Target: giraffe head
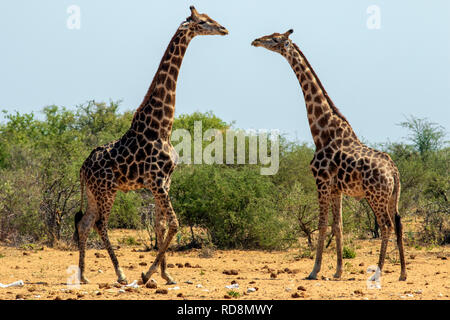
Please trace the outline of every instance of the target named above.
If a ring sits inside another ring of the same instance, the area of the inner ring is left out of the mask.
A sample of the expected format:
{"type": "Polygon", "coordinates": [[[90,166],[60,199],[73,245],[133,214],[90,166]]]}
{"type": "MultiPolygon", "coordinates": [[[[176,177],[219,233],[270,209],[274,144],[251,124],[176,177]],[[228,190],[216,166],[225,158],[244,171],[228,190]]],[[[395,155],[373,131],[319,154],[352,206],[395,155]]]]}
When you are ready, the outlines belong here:
{"type": "Polygon", "coordinates": [[[181,29],[192,31],[194,35],[228,35],[228,30],[217,22],[209,17],[208,15],[198,13],[194,6],[190,6],[191,14],[181,25],[181,29]]]}
{"type": "Polygon", "coordinates": [[[283,55],[289,52],[292,47],[293,49],[292,42],[289,38],[289,35],[293,33],[293,29],[291,29],[286,32],[281,34],[279,33],[274,33],[270,35],[264,36],[254,40],[252,43],[253,46],[258,47],[263,47],[267,49],[272,51],[277,52],[283,55]]]}

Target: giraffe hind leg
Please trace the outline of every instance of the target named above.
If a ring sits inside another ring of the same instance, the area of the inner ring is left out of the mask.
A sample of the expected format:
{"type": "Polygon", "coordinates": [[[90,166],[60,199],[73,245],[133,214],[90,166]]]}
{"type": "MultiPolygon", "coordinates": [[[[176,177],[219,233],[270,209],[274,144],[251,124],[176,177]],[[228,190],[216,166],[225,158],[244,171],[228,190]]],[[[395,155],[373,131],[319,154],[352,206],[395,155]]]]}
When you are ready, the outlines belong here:
{"type": "Polygon", "coordinates": [[[84,276],[85,268],[85,260],[86,246],[87,240],[89,233],[95,222],[95,212],[89,211],[89,207],[88,210],[82,218],[77,225],[78,242],[79,252],[79,268],[80,282],[84,284],[89,283],[89,280],[84,276]]]}

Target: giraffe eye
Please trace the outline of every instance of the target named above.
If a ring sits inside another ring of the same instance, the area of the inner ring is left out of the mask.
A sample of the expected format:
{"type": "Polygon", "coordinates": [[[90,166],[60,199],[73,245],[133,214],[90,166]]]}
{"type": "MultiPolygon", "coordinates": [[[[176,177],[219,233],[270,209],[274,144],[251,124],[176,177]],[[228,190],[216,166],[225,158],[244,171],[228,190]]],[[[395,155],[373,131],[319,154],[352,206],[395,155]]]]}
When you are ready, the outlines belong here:
{"type": "Polygon", "coordinates": [[[200,21],[199,24],[202,25],[206,23],[206,21],[200,21]]]}

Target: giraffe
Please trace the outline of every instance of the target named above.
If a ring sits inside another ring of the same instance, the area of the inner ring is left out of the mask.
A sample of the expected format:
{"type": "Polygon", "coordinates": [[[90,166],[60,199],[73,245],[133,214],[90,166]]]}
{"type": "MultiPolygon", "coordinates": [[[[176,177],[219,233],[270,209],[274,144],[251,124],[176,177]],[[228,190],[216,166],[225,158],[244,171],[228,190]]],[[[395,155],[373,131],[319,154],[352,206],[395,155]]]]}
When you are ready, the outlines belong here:
{"type": "Polygon", "coordinates": [[[120,266],[107,234],[107,222],[117,191],[126,192],[143,188],[149,189],[153,194],[157,209],[155,213],[155,226],[159,248],[155,260],[146,273],[141,274],[144,285],[160,265],[162,278],[169,284],[176,283],[166,270],[166,260],[165,253],[179,225],[169,197],[171,175],[175,167],[178,157],[170,141],[175,109],[175,95],[177,79],[182,61],[188,45],[196,35],[226,35],[229,31],[207,15],[198,13],[191,5],[191,15],[178,27],[165,52],[145,98],[134,114],[130,129],[119,139],[94,149],[84,162],[80,170],[81,198],[81,210],[75,214],[75,227],[74,240],[78,242],[80,283],[89,283],[84,273],[85,267],[85,252],[87,237],[92,226],[98,232],[113,263],[119,283],[126,284],[127,280],[120,266]],[[84,189],[87,197],[87,209],[83,215],[83,203],[84,189]]]}
{"type": "Polygon", "coordinates": [[[331,204],[333,219],[332,229],[336,239],[337,264],[335,278],[340,278],[342,274],[342,248],[343,244],[342,227],[342,194],[348,195],[360,200],[365,198],[374,212],[381,231],[382,238],[378,266],[381,272],[384,263],[390,232],[395,228],[401,264],[401,274],[399,280],[406,280],[406,267],[403,244],[401,219],[398,210],[398,204],[400,193],[399,171],[388,154],[368,147],[359,140],[348,121],[337,108],[329,97],[322,84],[306,58],[297,45],[289,39],[289,35],[293,33],[292,29],[282,34],[276,33],[256,39],[251,44],[256,47],[262,47],[280,54],[287,59],[298,79],[304,96],[309,125],[316,149],[310,167],[316,182],[320,212],[319,217],[319,233],[314,267],[307,279],[316,279],[321,267],[323,248],[327,230],[329,209],[331,204]]]}

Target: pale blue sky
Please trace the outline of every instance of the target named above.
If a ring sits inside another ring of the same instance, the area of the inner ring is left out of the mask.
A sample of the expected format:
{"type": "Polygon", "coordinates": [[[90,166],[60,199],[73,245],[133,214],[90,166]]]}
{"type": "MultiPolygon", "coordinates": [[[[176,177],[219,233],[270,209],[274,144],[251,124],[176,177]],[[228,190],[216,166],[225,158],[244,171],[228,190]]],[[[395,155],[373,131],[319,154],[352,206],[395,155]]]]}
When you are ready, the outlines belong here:
{"type": "Polygon", "coordinates": [[[182,66],[177,89],[177,114],[211,110],[226,121],[236,120],[236,127],[247,129],[277,129],[303,141],[312,142],[300,87],[288,63],[281,56],[263,49],[249,46],[252,40],[266,34],[294,29],[292,37],[309,60],[335,104],[348,119],[358,135],[371,142],[399,141],[408,134],[398,123],[405,120],[405,115],[427,118],[450,129],[450,1],[370,0],[266,1],[262,0],[228,1],[196,0],[148,1],[68,0],[5,0],[0,2],[0,109],[23,112],[40,111],[45,105],[55,104],[70,108],[92,99],[99,101],[122,100],[121,110],[134,110],[142,101],[169,40],[179,25],[189,14],[189,5],[194,4],[199,12],[204,12],[229,29],[230,34],[224,37],[216,36],[198,37],[191,42],[182,66]],[[81,10],[81,30],[69,30],[66,26],[69,5],[78,5],[81,10]],[[369,30],[365,24],[369,16],[366,11],[370,5],[378,5],[381,11],[381,29],[369,30]]]}

